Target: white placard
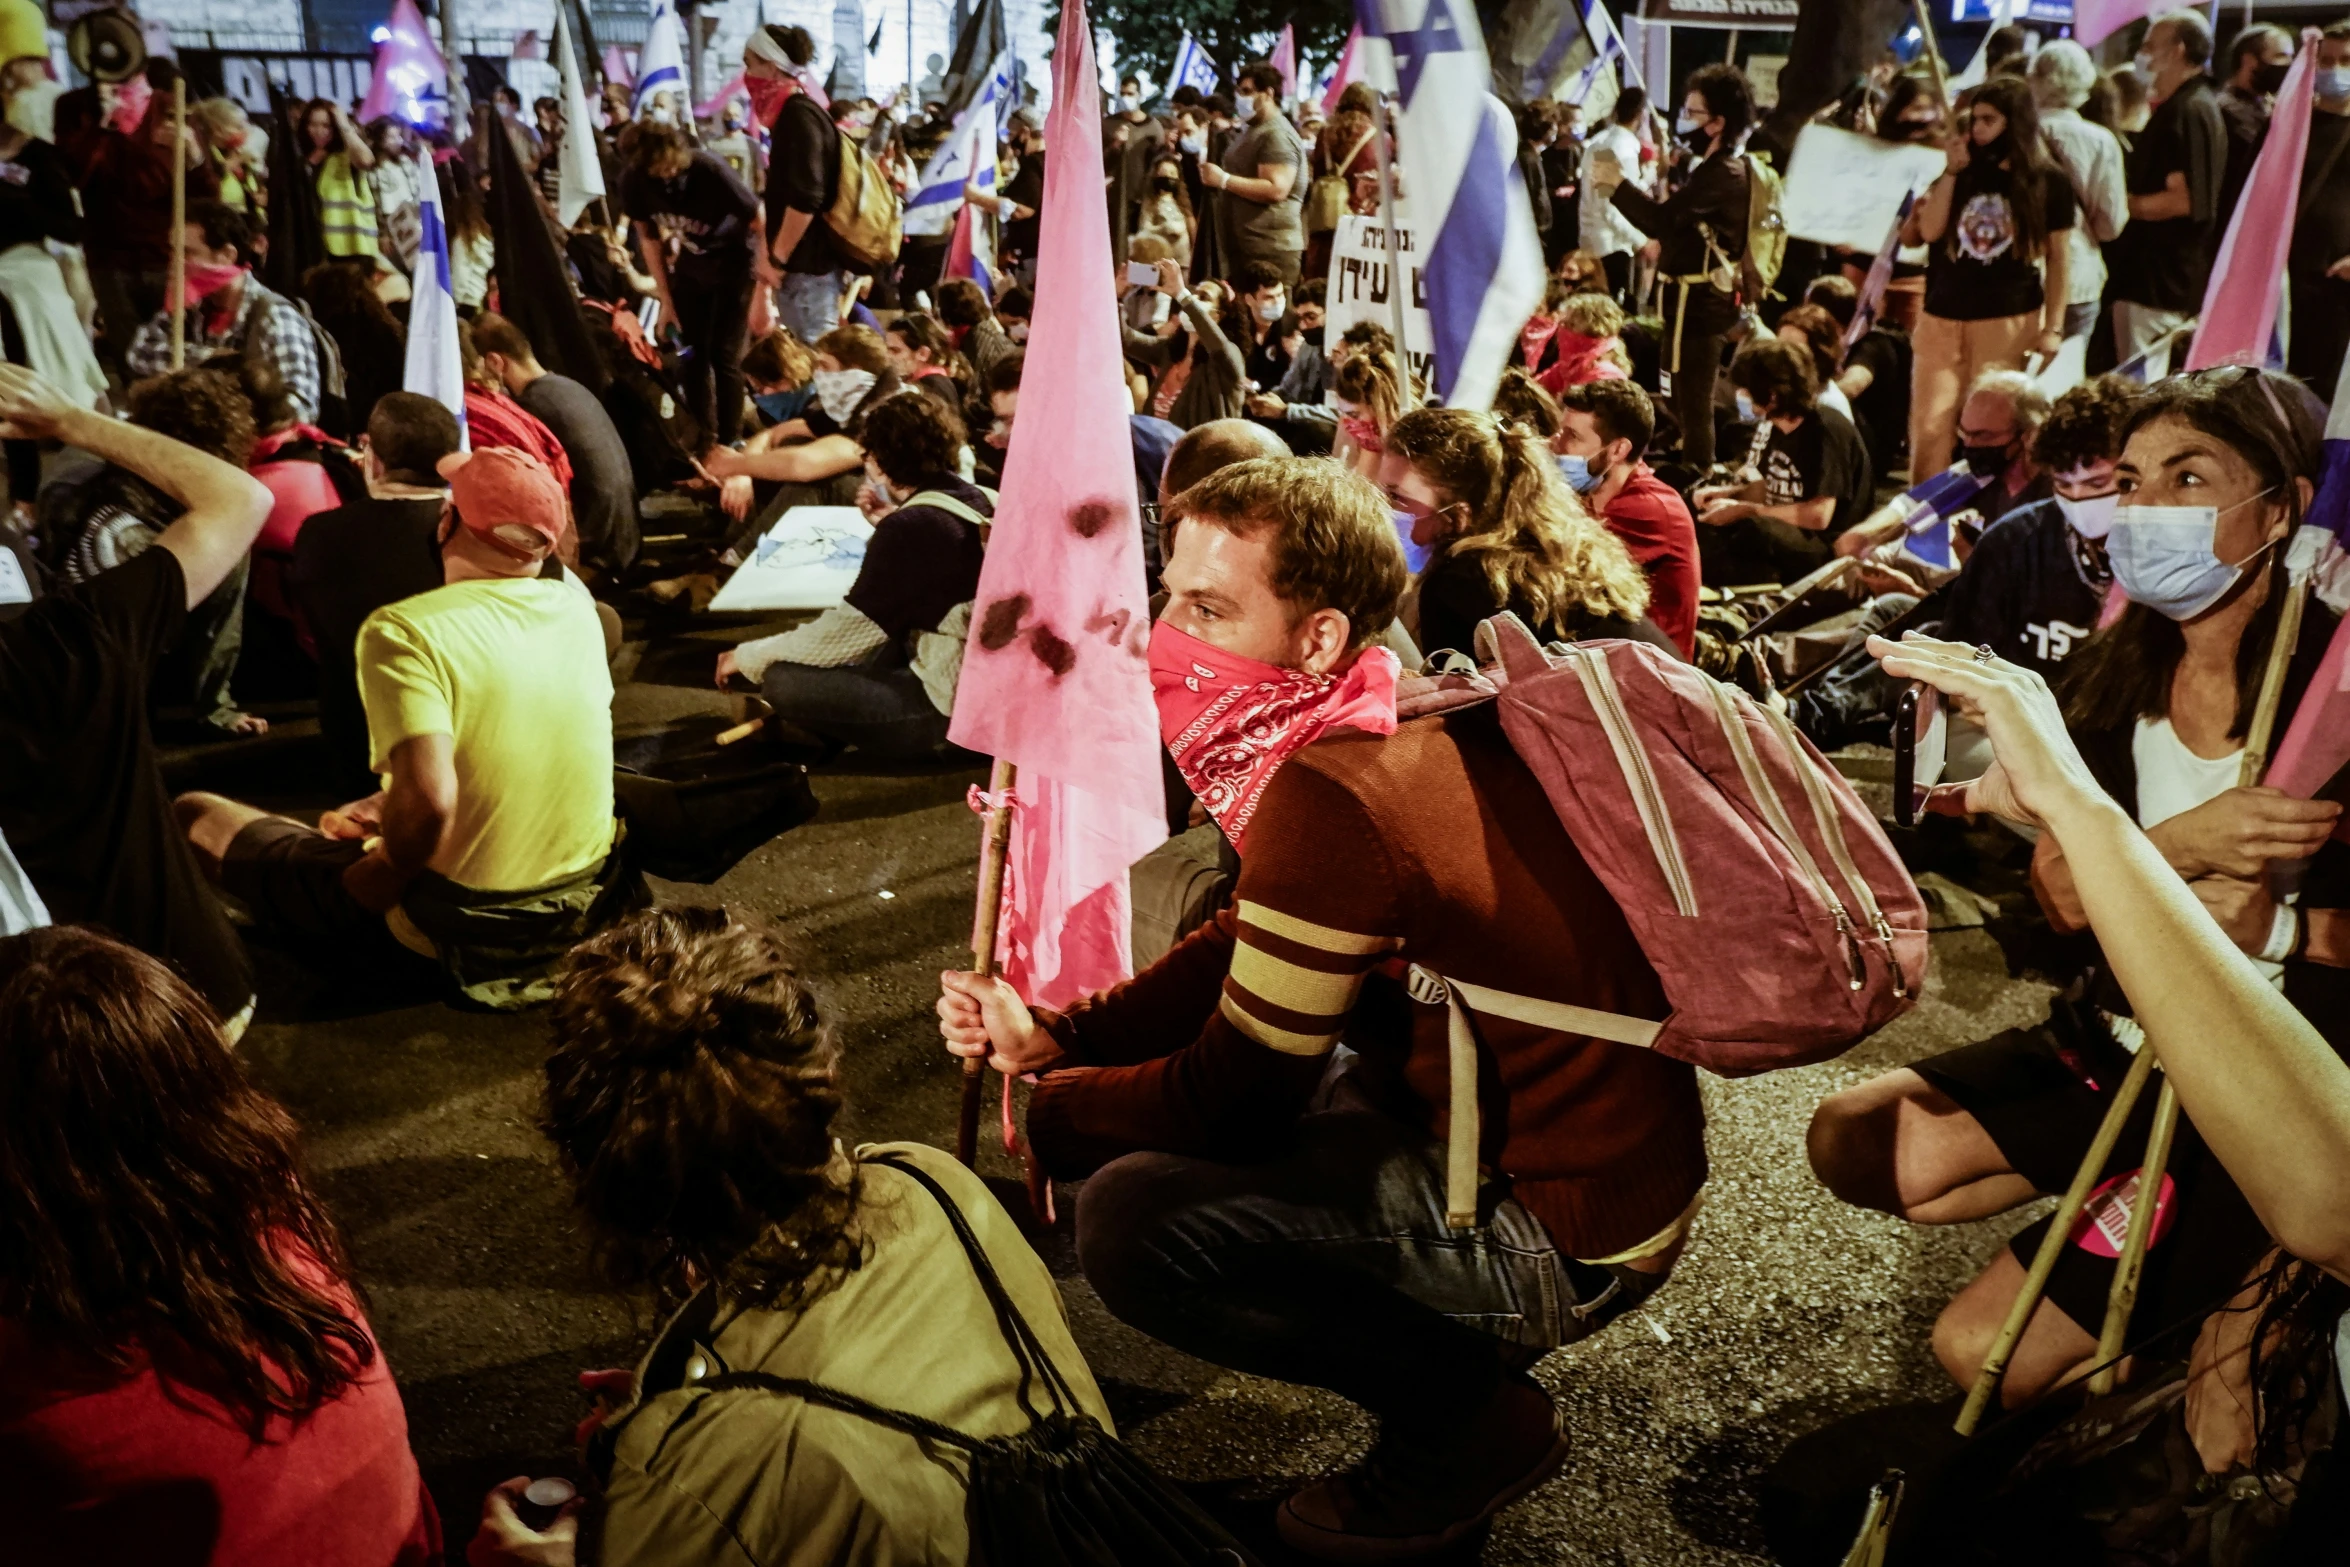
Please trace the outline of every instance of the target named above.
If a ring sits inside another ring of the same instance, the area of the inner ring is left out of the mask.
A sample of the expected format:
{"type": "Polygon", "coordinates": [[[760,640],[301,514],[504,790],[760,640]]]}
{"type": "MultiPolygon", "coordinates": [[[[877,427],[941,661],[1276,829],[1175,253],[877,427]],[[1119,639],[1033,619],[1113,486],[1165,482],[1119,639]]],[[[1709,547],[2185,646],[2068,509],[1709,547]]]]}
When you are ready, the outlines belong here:
{"type": "MultiPolygon", "coordinates": [[[[1393,332],[1394,319],[1389,294],[1390,281],[1385,227],[1379,218],[1349,214],[1340,219],[1335,235],[1325,303],[1325,344],[1333,344],[1354,324],[1367,319],[1393,332]]],[[[1398,246],[1407,257],[1411,291],[1405,302],[1403,348],[1410,361],[1410,370],[1425,386],[1434,384],[1432,324],[1426,307],[1425,278],[1410,226],[1399,219],[1395,227],[1398,246]]]]}
{"type": "Polygon", "coordinates": [[[708,604],[712,611],[817,610],[839,606],[860,571],[873,527],[855,507],[803,506],[789,509],[755,544],[752,556],[740,566],[708,604]]]}
{"type": "Polygon", "coordinates": [[[1882,245],[1904,197],[1931,184],[1946,165],[1941,148],[1897,143],[1813,123],[1802,128],[1791,155],[1781,205],[1789,236],[1874,255],[1882,245]]]}

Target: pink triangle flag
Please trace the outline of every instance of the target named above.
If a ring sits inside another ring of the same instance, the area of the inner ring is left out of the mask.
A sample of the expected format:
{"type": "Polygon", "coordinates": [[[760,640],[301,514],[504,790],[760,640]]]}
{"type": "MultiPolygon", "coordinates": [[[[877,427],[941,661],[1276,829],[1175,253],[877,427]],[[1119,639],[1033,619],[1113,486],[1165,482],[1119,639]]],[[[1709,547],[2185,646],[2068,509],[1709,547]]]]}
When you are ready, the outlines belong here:
{"type": "Polygon", "coordinates": [[[1360,78],[1362,69],[1358,54],[1361,31],[1359,22],[1350,32],[1345,42],[1341,55],[1325,90],[1322,107],[1326,116],[1336,114],[1339,99],[1348,85],[1360,78]]]}
{"type": "Polygon", "coordinates": [[[385,21],[385,38],[375,48],[368,91],[358,117],[362,124],[390,114],[414,121],[426,118],[417,112],[418,104],[439,103],[445,110],[447,67],[414,0],[395,0],[385,21]]]}
{"type": "Polygon", "coordinates": [[[633,67],[628,55],[617,45],[607,45],[603,53],[601,64],[606,83],[623,87],[633,87],[634,77],[633,67]]]}
{"type": "Polygon", "coordinates": [[[1296,43],[1293,23],[1286,22],[1268,60],[1282,78],[1284,99],[1295,99],[1297,92],[1296,43]]]}
{"type": "Polygon", "coordinates": [[[2299,190],[2311,129],[2318,30],[2309,29],[2278,93],[2267,133],[2212,265],[2202,312],[2183,368],[2190,371],[2223,364],[2259,366],[2268,362],[2282,302],[2287,259],[2294,232],[2299,190]]]}
{"type": "Polygon", "coordinates": [[[1032,1005],[1062,1006],[1130,975],[1128,868],[1166,836],[1160,748],[1147,664],[1150,623],[1107,219],[1093,38],[1082,0],[1067,0],[1056,47],[1035,298],[1022,396],[978,591],[950,732],[957,744],[1017,764],[1014,821],[999,950],[1000,971],[1032,1005]]]}
{"type": "Polygon", "coordinates": [[[2109,36],[2160,8],[2164,0],[2075,0],[2072,34],[2074,41],[2091,50],[2109,36]]]}

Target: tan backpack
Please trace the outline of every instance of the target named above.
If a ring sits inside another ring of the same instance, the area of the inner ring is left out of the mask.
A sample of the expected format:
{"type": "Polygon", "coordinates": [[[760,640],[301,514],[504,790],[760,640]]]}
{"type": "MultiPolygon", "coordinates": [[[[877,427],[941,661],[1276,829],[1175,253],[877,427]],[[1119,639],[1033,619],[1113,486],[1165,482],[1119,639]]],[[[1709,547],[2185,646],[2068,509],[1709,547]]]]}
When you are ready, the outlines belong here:
{"type": "Polygon", "coordinates": [[[836,132],[840,166],[838,192],[825,218],[850,264],[858,270],[872,274],[890,265],[898,258],[902,242],[902,208],[883,170],[851,136],[836,132]]]}

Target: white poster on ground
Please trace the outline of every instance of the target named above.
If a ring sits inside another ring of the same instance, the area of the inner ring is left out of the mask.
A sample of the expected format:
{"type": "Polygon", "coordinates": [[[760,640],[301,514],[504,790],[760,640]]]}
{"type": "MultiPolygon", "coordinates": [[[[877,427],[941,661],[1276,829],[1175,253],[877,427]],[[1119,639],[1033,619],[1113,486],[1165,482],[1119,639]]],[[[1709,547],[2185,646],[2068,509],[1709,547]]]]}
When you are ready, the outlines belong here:
{"type": "MultiPolygon", "coordinates": [[[[1379,217],[1342,216],[1336,230],[1326,292],[1326,344],[1333,344],[1356,322],[1368,320],[1393,331],[1394,319],[1390,293],[1392,272],[1386,251],[1386,230],[1379,217]]],[[[1404,349],[1410,361],[1410,370],[1424,385],[1433,384],[1433,332],[1426,304],[1425,278],[1409,224],[1397,221],[1396,239],[1406,258],[1410,290],[1404,301],[1404,349]]]]}
{"type": "Polygon", "coordinates": [[[1946,165],[1941,148],[1884,142],[1874,137],[1813,123],[1802,128],[1789,159],[1781,209],[1789,236],[1873,254],[1884,244],[1886,233],[1906,196],[1931,184],[1946,165]]]}
{"type": "Polygon", "coordinates": [[[714,596],[707,608],[716,612],[827,609],[841,604],[861,568],[873,527],[856,507],[800,506],[789,510],[758,540],[751,554],[714,596]]]}

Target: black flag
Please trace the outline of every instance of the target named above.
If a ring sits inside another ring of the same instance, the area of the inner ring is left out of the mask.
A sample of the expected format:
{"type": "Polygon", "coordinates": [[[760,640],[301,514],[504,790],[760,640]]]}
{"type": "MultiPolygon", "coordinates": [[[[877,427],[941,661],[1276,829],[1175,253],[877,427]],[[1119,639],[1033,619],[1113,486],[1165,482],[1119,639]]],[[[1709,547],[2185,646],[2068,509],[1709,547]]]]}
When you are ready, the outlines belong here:
{"type": "Polygon", "coordinates": [[[265,286],[288,298],[301,299],[301,278],[310,268],[327,260],[320,203],[315,182],[301,160],[302,134],[295,111],[301,106],[271,83],[268,89],[271,107],[266,167],[270,200],[268,210],[268,252],[260,272],[265,286]]]}
{"type": "Polygon", "coordinates": [[[994,61],[1007,48],[1008,36],[1002,0],[980,0],[957,34],[943,83],[945,100],[949,117],[962,113],[984,88],[994,61]]]}
{"type": "Polygon", "coordinates": [[[500,311],[528,338],[541,362],[551,371],[567,376],[601,395],[610,375],[594,344],[566,268],[555,219],[535,181],[524,171],[509,128],[486,106],[479,111],[491,185],[487,205],[495,251],[500,311]]]}

